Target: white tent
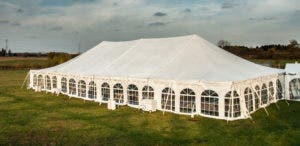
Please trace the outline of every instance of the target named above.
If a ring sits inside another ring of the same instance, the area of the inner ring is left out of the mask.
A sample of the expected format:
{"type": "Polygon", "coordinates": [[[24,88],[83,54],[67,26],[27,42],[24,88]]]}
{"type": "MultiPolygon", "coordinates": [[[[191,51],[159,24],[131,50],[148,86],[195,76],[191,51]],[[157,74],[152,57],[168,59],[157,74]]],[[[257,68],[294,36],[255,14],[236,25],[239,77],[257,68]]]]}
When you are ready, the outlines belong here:
{"type": "Polygon", "coordinates": [[[109,99],[114,99],[118,105],[127,105],[132,107],[141,108],[144,99],[148,99],[156,101],[156,109],[166,111],[182,114],[193,115],[200,115],[208,117],[231,120],[251,117],[250,114],[260,108],[268,105],[282,98],[282,83],[285,77],[281,75],[285,70],[276,69],[258,65],[236,56],[218,47],[196,35],[190,35],[180,37],[143,39],[121,42],[109,42],[105,41],[77,57],[63,64],[44,69],[30,71],[30,87],[51,92],[57,91],[72,97],[76,97],[99,102],[108,102],[109,99]]]}
{"type": "Polygon", "coordinates": [[[300,64],[296,63],[287,63],[285,69],[286,73],[285,80],[285,91],[286,89],[285,97],[288,99],[292,100],[296,100],[300,101],[300,64]]]}

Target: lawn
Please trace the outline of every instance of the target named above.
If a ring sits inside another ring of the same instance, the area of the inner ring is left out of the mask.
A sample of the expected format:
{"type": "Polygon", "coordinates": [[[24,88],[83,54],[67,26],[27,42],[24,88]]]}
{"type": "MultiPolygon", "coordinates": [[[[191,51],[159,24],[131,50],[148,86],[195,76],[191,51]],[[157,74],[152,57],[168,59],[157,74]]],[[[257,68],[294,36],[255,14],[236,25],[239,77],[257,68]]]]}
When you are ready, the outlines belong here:
{"type": "Polygon", "coordinates": [[[194,120],[187,116],[166,113],[163,117],[162,112],[149,113],[125,106],[123,106],[114,111],[107,110],[106,104],[99,105],[93,102],[85,102],[81,100],[73,98],[70,99],[65,95],[55,96],[53,94],[42,92],[40,94],[28,89],[19,89],[28,71],[20,70],[10,71],[0,71],[0,145],[200,145],[198,144],[207,145],[300,145],[300,102],[296,102],[288,101],[289,107],[285,101],[278,102],[279,109],[273,104],[267,108],[271,116],[267,116],[264,110],[259,110],[252,115],[253,121],[249,119],[229,122],[200,117],[198,115],[194,120]]]}

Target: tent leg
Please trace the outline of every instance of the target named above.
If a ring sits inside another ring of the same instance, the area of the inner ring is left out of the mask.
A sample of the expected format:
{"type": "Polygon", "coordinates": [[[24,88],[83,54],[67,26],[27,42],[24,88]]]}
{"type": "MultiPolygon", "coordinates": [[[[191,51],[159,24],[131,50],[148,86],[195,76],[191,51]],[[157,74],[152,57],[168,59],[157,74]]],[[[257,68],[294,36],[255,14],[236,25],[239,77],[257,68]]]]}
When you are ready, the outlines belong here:
{"type": "Polygon", "coordinates": [[[280,108],[277,101],[276,103],[275,101],[275,104],[278,110],[280,110],[280,108]]]}
{"type": "Polygon", "coordinates": [[[264,106],[265,113],[266,111],[267,116],[269,116],[269,113],[265,107],[264,106]]]}
{"type": "Polygon", "coordinates": [[[21,86],[21,90],[22,89],[29,77],[29,72],[28,72],[21,86]]]}
{"type": "Polygon", "coordinates": [[[254,121],[251,115],[249,115],[249,119],[252,121],[254,121]]]}
{"type": "Polygon", "coordinates": [[[289,106],[290,105],[286,99],[285,100],[286,104],[289,106]]]}

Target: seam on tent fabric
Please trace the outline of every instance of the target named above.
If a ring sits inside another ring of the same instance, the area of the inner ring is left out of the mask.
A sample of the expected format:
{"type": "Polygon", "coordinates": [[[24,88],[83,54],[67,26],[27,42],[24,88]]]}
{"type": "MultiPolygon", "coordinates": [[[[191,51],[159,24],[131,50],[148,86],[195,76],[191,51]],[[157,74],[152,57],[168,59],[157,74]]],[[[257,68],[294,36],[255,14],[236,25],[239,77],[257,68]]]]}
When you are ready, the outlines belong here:
{"type": "MultiPolygon", "coordinates": [[[[187,41],[185,45],[184,46],[183,44],[183,49],[181,49],[174,55],[175,56],[171,58],[168,60],[169,61],[159,67],[158,69],[153,71],[153,72],[149,74],[148,78],[151,78],[154,73],[158,73],[161,72],[162,68],[167,66],[172,62],[176,59],[174,58],[177,58],[180,53],[185,50],[184,48],[188,48],[186,47],[190,46],[190,43],[194,37],[194,35],[192,35],[190,39],[187,41]]],[[[180,45],[179,47],[181,47],[180,45]]]]}
{"type": "Polygon", "coordinates": [[[135,44],[127,50],[121,54],[118,58],[114,59],[111,63],[104,67],[104,70],[110,72],[109,69],[109,67],[110,69],[113,64],[114,66],[114,63],[118,61],[124,56],[130,52],[132,50],[137,47],[140,43],[140,41],[141,43],[143,39],[139,39],[136,43],[137,44],[135,44]]]}

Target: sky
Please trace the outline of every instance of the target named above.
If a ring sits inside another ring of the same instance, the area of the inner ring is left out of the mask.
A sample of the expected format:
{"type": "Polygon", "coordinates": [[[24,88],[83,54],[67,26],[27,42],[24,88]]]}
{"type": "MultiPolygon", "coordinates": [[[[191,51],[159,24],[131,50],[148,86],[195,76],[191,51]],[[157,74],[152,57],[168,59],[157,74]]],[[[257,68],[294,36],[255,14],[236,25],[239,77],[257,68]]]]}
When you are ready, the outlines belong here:
{"type": "Polygon", "coordinates": [[[244,45],[254,47],[258,45],[271,44],[287,44],[291,38],[300,41],[300,0],[0,0],[0,48],[5,48],[5,39],[8,39],[8,45],[12,52],[51,52],[49,51],[76,53],[80,44],[81,52],[88,50],[102,41],[122,41],[145,38],[169,37],[196,34],[215,44],[221,39],[226,40],[235,45],[244,45]]]}

